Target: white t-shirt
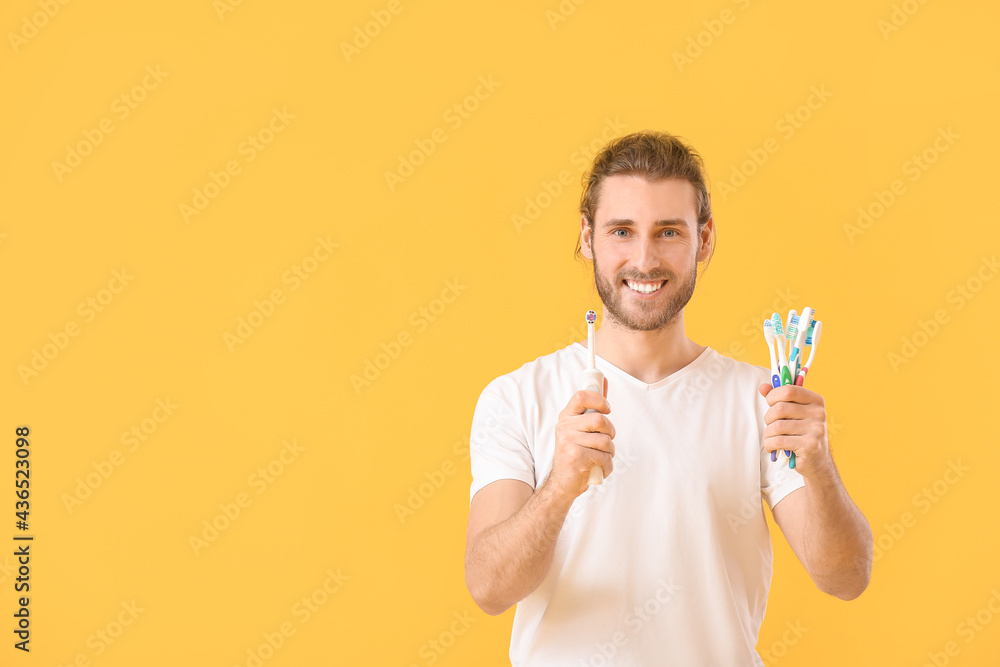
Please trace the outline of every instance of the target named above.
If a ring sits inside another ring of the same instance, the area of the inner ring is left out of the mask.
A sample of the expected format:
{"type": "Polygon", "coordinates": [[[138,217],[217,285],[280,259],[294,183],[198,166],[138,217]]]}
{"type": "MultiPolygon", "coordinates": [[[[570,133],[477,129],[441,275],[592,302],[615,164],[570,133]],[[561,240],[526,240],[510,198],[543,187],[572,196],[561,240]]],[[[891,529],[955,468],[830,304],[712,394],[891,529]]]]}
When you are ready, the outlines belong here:
{"type": "MultiPolygon", "coordinates": [[[[789,465],[782,451],[774,463],[762,443],[767,403],[756,388],[771,378],[769,369],[730,359],[707,347],[693,362],[658,382],[646,384],[598,356],[595,363],[608,380],[609,419],[616,429],[614,467],[611,475],[575,499],[559,536],[550,570],[538,588],[516,605],[509,656],[513,667],[679,666],[683,667],[764,666],[755,649],[772,575],[772,548],[761,499],[771,507],[805,482],[789,465]]],[[[499,479],[519,479],[537,490],[552,468],[557,417],[576,390],[587,361],[587,348],[578,341],[491,381],[478,398],[470,438],[471,500],[481,488],[499,479]]]]}

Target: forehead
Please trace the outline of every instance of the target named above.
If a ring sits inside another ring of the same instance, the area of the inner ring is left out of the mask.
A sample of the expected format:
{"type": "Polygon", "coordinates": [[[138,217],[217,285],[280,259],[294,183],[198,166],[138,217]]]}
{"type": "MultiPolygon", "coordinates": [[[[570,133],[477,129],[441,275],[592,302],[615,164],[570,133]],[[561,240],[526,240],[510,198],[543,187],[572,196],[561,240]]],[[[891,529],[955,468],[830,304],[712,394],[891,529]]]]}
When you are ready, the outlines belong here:
{"type": "Polygon", "coordinates": [[[597,225],[610,218],[635,220],[637,224],[663,219],[683,219],[693,226],[697,224],[697,211],[695,190],[691,183],[684,179],[673,178],[650,181],[641,176],[623,175],[614,175],[603,179],[596,216],[597,225]]]}

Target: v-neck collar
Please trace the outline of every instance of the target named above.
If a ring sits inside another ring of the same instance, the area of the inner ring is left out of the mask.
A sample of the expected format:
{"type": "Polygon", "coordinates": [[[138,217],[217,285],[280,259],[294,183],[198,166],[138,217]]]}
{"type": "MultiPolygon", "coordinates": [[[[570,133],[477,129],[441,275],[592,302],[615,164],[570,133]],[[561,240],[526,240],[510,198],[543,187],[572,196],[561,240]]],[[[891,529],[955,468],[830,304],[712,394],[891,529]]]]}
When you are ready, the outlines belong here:
{"type": "MultiPolygon", "coordinates": [[[[599,370],[610,371],[642,391],[651,391],[675,381],[700,366],[714,351],[710,346],[706,346],[702,353],[685,366],[671,374],[653,383],[647,383],[633,376],[595,353],[595,362],[599,370]]],[[[588,352],[586,345],[578,341],[573,345],[586,356],[588,352]]]]}

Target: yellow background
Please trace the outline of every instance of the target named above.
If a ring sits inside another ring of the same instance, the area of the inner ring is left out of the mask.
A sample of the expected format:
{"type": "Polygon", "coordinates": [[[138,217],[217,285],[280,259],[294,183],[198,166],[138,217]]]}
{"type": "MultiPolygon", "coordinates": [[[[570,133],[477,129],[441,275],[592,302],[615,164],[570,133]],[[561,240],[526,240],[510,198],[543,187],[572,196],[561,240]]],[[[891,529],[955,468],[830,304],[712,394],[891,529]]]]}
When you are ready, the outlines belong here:
{"type": "Polygon", "coordinates": [[[958,629],[998,591],[995,396],[998,280],[986,281],[959,308],[954,289],[976,277],[1000,245],[995,209],[1000,9],[984,2],[878,2],[562,3],[555,0],[484,5],[414,1],[325,3],[243,1],[224,11],[210,0],[159,3],[10,0],[0,12],[3,121],[0,131],[0,291],[4,316],[0,540],[13,552],[14,427],[32,428],[32,651],[13,650],[13,555],[0,556],[0,664],[69,665],[81,655],[93,665],[248,665],[268,633],[295,628],[264,665],[504,665],[514,609],[497,618],[479,612],[464,586],[463,561],[469,492],[468,435],[477,396],[491,379],[580,338],[583,312],[600,305],[586,267],[573,260],[581,173],[610,126],[670,131],[690,141],[705,158],[712,184],[719,247],[685,314],[690,338],[753,364],[766,365],[759,316],[811,304],[826,325],[810,387],[827,398],[833,452],[846,485],[884,548],[864,596],[848,604],[818,592],[772,522],[776,570],[758,648],[769,665],[920,665],[955,641],[948,665],[994,665],[1000,650],[1000,623],[993,618],[970,637],[958,629]],[[197,554],[191,540],[243,492],[252,502],[197,554]],[[225,337],[276,289],[283,299],[245,341],[228,347],[225,337]],[[168,398],[178,407],[132,452],[120,439],[168,398]],[[849,238],[849,225],[898,179],[906,188],[862,234],[849,238]],[[914,182],[903,166],[949,128],[957,137],[914,182]],[[303,450],[260,492],[250,479],[293,439],[303,450]],[[339,246],[295,290],[286,275],[316,251],[319,237],[339,246]],[[392,189],[385,177],[436,131],[441,143],[392,189]],[[239,169],[196,216],[181,212],[231,160],[239,169]],[[769,139],[778,149],[726,198],[720,189],[769,139]],[[20,371],[71,322],[80,328],[35,376],[20,371]],[[104,121],[113,127],[69,173],[53,168],[104,121]],[[267,128],[277,108],[294,116],[251,161],[244,141],[267,128]],[[77,505],[65,499],[117,451],[120,465],[77,505]],[[946,319],[902,365],[890,359],[942,308],[946,319]],[[143,610],[109,646],[96,641],[133,601],[143,610]],[[424,482],[441,482],[411,515],[397,512],[424,482]],[[304,621],[294,606],[313,594],[326,601],[304,621]],[[377,361],[383,366],[370,384],[356,389],[351,380],[377,361]],[[564,170],[570,183],[550,201],[540,196],[564,170]],[[333,594],[318,594],[330,570],[347,578],[333,594]],[[112,297],[88,322],[81,302],[112,297]],[[953,484],[943,481],[951,461],[970,468],[953,484]],[[518,230],[529,199],[548,204],[518,230]],[[829,99],[805,111],[813,87],[829,90],[829,99]],[[796,112],[805,119],[789,137],[781,119],[796,112]],[[471,109],[459,124],[446,112],[458,103],[471,109]],[[447,304],[441,298],[449,280],[464,286],[447,304]],[[123,289],[111,279],[123,267],[133,277],[123,289]],[[142,99],[122,118],[121,95],[142,99]],[[914,497],[938,482],[934,503],[914,497]],[[809,629],[791,642],[788,623],[809,629]],[[378,359],[402,335],[398,354],[378,359]],[[342,43],[364,45],[347,58],[342,43]]]}

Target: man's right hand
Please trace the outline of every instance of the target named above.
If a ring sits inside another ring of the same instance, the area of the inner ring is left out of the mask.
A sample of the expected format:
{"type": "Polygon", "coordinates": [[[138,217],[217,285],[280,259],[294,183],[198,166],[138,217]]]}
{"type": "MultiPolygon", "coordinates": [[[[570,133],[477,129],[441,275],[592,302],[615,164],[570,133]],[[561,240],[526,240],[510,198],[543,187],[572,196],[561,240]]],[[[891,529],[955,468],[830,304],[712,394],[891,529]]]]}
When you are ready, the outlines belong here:
{"type": "Polygon", "coordinates": [[[575,392],[564,409],[560,412],[558,422],[555,428],[555,448],[553,466],[545,482],[570,497],[575,498],[584,493],[589,487],[588,483],[589,471],[595,464],[603,467],[605,479],[613,471],[613,465],[615,428],[606,415],[610,412],[610,405],[607,400],[608,379],[604,379],[604,396],[594,391],[582,390],[575,392]],[[598,412],[585,413],[588,408],[598,412]]]}

